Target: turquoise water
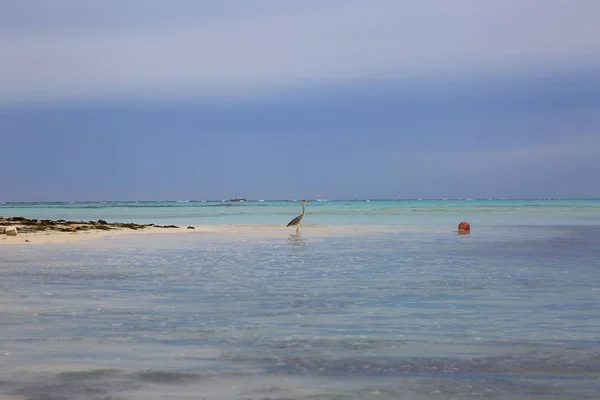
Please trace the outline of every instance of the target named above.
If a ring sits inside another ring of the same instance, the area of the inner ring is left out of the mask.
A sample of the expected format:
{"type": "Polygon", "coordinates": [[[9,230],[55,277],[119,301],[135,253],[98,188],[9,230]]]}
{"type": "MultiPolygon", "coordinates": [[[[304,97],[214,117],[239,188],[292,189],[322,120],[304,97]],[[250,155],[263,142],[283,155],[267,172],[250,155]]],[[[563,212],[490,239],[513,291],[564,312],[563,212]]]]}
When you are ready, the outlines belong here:
{"type": "MultiPolygon", "coordinates": [[[[439,227],[452,226],[465,219],[475,226],[488,226],[502,224],[544,225],[549,224],[600,224],[600,199],[505,200],[494,199],[486,200],[419,200],[367,201],[363,200],[315,201],[308,203],[304,224],[337,225],[411,226],[439,227]]],[[[105,202],[83,203],[14,203],[0,204],[0,216],[22,216],[33,218],[84,220],[104,219],[110,222],[122,222],[227,225],[243,224],[254,225],[284,225],[301,211],[300,204],[294,201],[252,201],[239,203],[223,201],[203,202],[105,202]]]]}
{"type": "MultiPolygon", "coordinates": [[[[31,399],[484,399],[597,399],[600,387],[600,202],[596,200],[443,200],[379,202],[314,202],[307,205],[306,225],[299,233],[276,230],[271,235],[200,232],[122,236],[70,244],[0,245],[0,395],[31,399]],[[311,230],[311,225],[382,226],[371,230],[311,230]],[[471,235],[457,235],[456,224],[465,218],[474,227],[471,235]],[[388,229],[397,225],[411,229],[388,229]]],[[[98,219],[185,223],[284,224],[299,212],[298,202],[248,203],[220,206],[216,203],[110,204],[3,205],[0,214],[41,218],[98,219]]]]}

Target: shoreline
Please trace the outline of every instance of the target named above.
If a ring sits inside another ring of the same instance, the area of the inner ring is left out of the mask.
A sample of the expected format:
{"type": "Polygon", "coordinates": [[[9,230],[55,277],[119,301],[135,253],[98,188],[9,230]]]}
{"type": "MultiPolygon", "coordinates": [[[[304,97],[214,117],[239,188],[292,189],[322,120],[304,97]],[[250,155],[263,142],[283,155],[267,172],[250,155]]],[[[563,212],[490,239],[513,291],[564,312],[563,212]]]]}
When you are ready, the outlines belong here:
{"type": "Polygon", "coordinates": [[[109,223],[103,220],[87,221],[51,220],[47,219],[41,220],[22,217],[0,217],[0,244],[45,243],[66,243],[132,233],[159,233],[193,231],[196,227],[181,227],[173,225],[141,224],[133,223],[109,223]]]}
{"type": "Polygon", "coordinates": [[[123,235],[142,234],[171,233],[179,233],[201,231],[209,231],[206,229],[203,230],[196,226],[194,230],[185,228],[167,228],[149,227],[142,230],[132,230],[124,228],[119,228],[108,231],[90,231],[68,232],[53,231],[47,232],[28,232],[20,233],[16,236],[10,236],[0,233],[0,246],[4,244],[31,244],[54,243],[69,243],[123,235]]]}
{"type": "Polygon", "coordinates": [[[43,243],[68,243],[83,240],[87,240],[110,236],[135,233],[159,233],[193,231],[197,228],[192,226],[181,227],[174,225],[168,225],[108,222],[100,219],[96,221],[80,221],[40,219],[33,219],[22,217],[0,217],[0,244],[43,243]]]}
{"type": "Polygon", "coordinates": [[[283,225],[250,225],[246,224],[234,225],[186,225],[180,226],[170,225],[124,223],[108,223],[102,220],[96,221],[32,220],[20,217],[8,218],[0,218],[0,245],[25,244],[65,244],[77,242],[124,235],[145,235],[179,233],[210,233],[240,237],[248,235],[264,237],[300,236],[304,235],[317,236],[331,234],[350,234],[384,232],[401,232],[411,231],[410,228],[375,226],[339,226],[308,224],[302,226],[298,236],[294,228],[290,228],[283,225]],[[4,228],[13,227],[17,228],[18,232],[15,236],[10,236],[4,233],[4,228]]]}
{"type": "Polygon", "coordinates": [[[115,229],[108,231],[89,231],[67,232],[54,231],[46,232],[32,232],[20,233],[16,236],[10,236],[0,233],[0,245],[47,244],[66,244],[111,237],[127,235],[180,234],[201,233],[211,233],[236,237],[242,237],[250,235],[256,237],[285,237],[318,236],[328,234],[353,234],[373,232],[380,232],[386,230],[397,232],[407,230],[403,229],[392,229],[368,227],[354,227],[306,226],[304,231],[301,230],[299,235],[293,230],[284,226],[224,225],[200,225],[190,229],[186,227],[170,228],[150,227],[138,230],[122,229],[115,229]]]}

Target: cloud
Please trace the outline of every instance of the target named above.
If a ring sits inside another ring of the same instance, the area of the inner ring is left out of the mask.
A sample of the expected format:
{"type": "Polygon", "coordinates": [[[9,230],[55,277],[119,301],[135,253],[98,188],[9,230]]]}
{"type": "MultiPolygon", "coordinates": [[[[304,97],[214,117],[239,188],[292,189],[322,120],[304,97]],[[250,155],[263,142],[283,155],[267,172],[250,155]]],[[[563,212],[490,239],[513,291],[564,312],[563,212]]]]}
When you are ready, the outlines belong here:
{"type": "Polygon", "coordinates": [[[511,0],[490,3],[475,0],[402,2],[391,0],[375,0],[371,2],[357,1],[304,2],[302,8],[281,6],[276,2],[265,2],[265,7],[256,11],[244,2],[229,1],[208,10],[194,2],[163,3],[138,1],[97,3],[90,9],[64,6],[69,2],[53,1],[55,23],[44,17],[43,8],[34,10],[31,2],[15,3],[2,15],[22,15],[0,31],[0,48],[3,58],[0,68],[0,103],[138,97],[241,95],[292,89],[308,85],[329,85],[374,79],[426,79],[459,75],[501,73],[529,74],[547,68],[592,68],[600,65],[600,32],[596,16],[600,14],[600,1],[582,0],[575,3],[563,0],[511,0]]]}

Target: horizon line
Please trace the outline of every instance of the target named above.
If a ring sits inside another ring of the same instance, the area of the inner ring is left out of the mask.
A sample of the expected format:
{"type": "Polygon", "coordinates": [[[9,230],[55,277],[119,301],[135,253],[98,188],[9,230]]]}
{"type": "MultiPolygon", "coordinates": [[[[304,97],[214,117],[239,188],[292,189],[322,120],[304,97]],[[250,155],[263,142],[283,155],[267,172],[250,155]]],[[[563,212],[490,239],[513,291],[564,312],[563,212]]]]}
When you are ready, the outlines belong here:
{"type": "MultiPolygon", "coordinates": [[[[75,204],[98,203],[209,203],[219,203],[223,202],[230,203],[261,202],[299,202],[303,199],[245,199],[241,201],[230,199],[218,199],[162,200],[93,200],[77,201],[67,200],[45,201],[0,201],[0,206],[4,205],[19,204],[75,204]]],[[[471,201],[510,201],[519,200],[523,201],[542,200],[600,200],[600,197],[502,197],[451,197],[429,198],[406,197],[408,198],[349,198],[327,199],[310,199],[311,201],[318,202],[360,201],[450,201],[454,200],[471,201]]]]}

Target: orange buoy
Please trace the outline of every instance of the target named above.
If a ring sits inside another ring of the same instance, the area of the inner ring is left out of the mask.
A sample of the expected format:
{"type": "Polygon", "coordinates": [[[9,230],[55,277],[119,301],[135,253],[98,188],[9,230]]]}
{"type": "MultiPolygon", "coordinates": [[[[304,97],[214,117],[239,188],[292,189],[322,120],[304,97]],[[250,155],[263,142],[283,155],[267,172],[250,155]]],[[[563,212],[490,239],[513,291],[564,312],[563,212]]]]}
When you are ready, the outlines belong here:
{"type": "Polygon", "coordinates": [[[458,232],[461,233],[469,233],[471,228],[469,223],[465,221],[461,222],[460,222],[458,226],[458,232]]]}

